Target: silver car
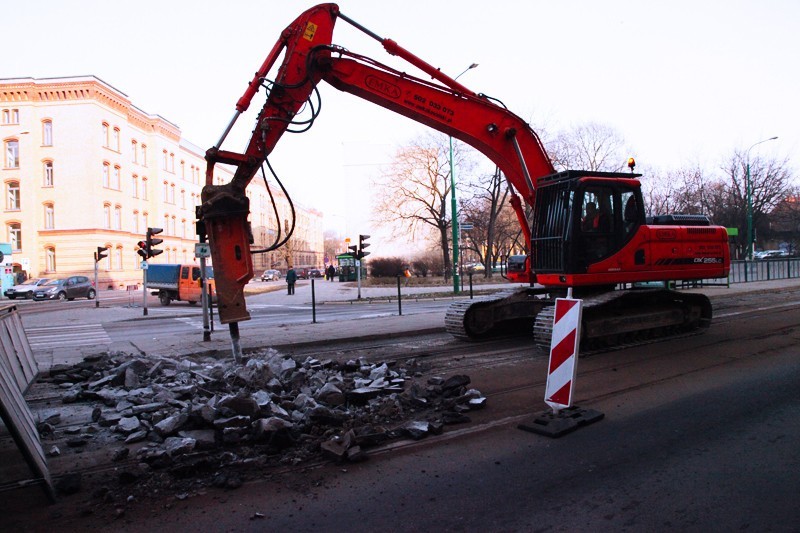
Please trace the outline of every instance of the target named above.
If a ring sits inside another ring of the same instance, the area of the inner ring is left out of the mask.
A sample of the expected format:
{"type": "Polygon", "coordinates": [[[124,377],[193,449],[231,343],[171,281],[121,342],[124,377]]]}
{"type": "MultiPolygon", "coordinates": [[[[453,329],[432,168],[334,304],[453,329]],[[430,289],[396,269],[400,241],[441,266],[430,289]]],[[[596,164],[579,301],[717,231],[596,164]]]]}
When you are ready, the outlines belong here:
{"type": "Polygon", "coordinates": [[[47,283],[51,280],[47,278],[31,278],[21,284],[13,286],[5,291],[4,294],[7,298],[12,299],[20,298],[27,299],[31,299],[36,288],[47,283]]]}
{"type": "Polygon", "coordinates": [[[268,269],[270,270],[265,270],[261,276],[261,281],[277,281],[281,279],[281,272],[273,269],[268,269]]]}

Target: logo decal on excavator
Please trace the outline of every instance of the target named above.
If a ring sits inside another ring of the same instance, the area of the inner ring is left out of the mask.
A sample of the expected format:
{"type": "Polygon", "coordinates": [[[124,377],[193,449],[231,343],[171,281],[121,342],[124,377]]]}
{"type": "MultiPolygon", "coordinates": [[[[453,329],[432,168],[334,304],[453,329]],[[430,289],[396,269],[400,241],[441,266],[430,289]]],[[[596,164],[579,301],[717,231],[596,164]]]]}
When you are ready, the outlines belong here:
{"type": "Polygon", "coordinates": [[[387,96],[393,98],[399,98],[401,95],[401,91],[399,87],[391,83],[381,79],[373,75],[368,75],[365,79],[365,85],[370,88],[387,96]]]}
{"type": "Polygon", "coordinates": [[[309,22],[307,25],[302,37],[309,41],[312,41],[317,30],[318,26],[312,22],[309,22]]]}

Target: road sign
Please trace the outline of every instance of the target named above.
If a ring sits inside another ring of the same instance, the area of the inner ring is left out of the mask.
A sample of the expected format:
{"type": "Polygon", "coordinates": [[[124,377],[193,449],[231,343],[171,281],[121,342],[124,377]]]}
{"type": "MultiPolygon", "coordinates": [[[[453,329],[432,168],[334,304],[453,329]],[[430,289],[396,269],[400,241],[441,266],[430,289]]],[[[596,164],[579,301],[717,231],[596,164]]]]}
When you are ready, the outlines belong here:
{"type": "Polygon", "coordinates": [[[468,231],[473,229],[474,227],[472,223],[463,222],[465,223],[461,223],[460,226],[461,230],[468,231]]]}
{"type": "Polygon", "coordinates": [[[210,245],[207,243],[195,243],[195,258],[207,258],[211,256],[210,249],[210,245]]]}
{"type": "Polygon", "coordinates": [[[148,268],[148,263],[146,261],[142,261],[141,264],[141,269],[143,270],[147,270],[148,268]]]}

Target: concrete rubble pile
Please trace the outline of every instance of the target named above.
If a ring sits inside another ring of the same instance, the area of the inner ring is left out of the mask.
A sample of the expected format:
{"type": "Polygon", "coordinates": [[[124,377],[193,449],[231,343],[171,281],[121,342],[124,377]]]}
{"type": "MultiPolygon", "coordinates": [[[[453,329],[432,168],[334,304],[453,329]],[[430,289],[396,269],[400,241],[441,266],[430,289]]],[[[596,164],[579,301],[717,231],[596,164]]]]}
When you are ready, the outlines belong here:
{"type": "Polygon", "coordinates": [[[183,361],[116,354],[92,357],[72,367],[53,367],[48,379],[62,390],[63,403],[84,407],[87,419],[60,429],[58,417],[44,418],[38,427],[46,450],[53,456],[63,453],[57,444],[71,448],[108,450],[111,460],[116,462],[119,482],[140,482],[155,472],[168,472],[174,478],[206,477],[212,485],[231,488],[241,485],[242,473],[258,466],[295,465],[322,457],[344,462],[363,461],[367,456],[366,449],[397,438],[419,439],[443,432],[444,426],[471,421],[465,413],[485,407],[486,399],[476,389],[469,389],[470,378],[465,375],[424,379],[412,360],[406,369],[390,363],[370,363],[363,359],[340,362],[308,358],[300,363],[271,349],[250,355],[241,363],[210,358],[183,361]]]}

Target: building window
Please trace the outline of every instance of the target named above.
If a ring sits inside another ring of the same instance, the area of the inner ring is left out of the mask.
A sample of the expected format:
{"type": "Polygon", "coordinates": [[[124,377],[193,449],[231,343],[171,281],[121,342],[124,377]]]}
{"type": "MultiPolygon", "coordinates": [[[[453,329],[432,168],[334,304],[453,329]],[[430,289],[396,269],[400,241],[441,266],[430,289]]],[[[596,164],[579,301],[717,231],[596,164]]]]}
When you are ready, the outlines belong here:
{"type": "Polygon", "coordinates": [[[110,166],[108,162],[104,162],[103,164],[102,177],[102,186],[106,188],[110,187],[109,186],[110,180],[110,166]]]}
{"type": "Polygon", "coordinates": [[[133,211],[132,224],[132,232],[135,233],[139,233],[139,213],[138,209],[133,211]]]}
{"type": "Polygon", "coordinates": [[[186,207],[186,195],[185,190],[182,189],[180,192],[180,200],[181,208],[185,209],[186,207]]]}
{"type": "Polygon", "coordinates": [[[120,148],[120,132],[119,128],[115,127],[114,129],[113,127],[112,147],[115,151],[119,152],[120,148]]]}
{"type": "Polygon", "coordinates": [[[55,229],[54,222],[54,205],[51,203],[45,203],[44,206],[44,229],[55,229]]]}
{"type": "Polygon", "coordinates": [[[175,171],[175,158],[174,153],[170,153],[169,157],[169,161],[170,169],[169,167],[170,172],[174,173],[175,171]]]}
{"type": "Polygon", "coordinates": [[[149,216],[147,212],[143,212],[142,219],[142,227],[143,229],[149,227],[149,216]]]}
{"type": "Polygon", "coordinates": [[[132,195],[135,199],[139,197],[139,184],[138,175],[134,174],[131,179],[131,183],[132,195]]]}
{"type": "Polygon", "coordinates": [[[184,219],[182,219],[181,224],[181,238],[187,238],[187,221],[184,219]]]}
{"type": "Polygon", "coordinates": [[[171,225],[170,226],[170,235],[177,236],[176,225],[176,217],[173,216],[170,220],[171,225]]]}
{"type": "Polygon", "coordinates": [[[141,192],[141,198],[144,200],[148,200],[148,194],[147,189],[148,181],[146,177],[142,177],[141,192]]]}
{"type": "Polygon", "coordinates": [[[168,171],[168,154],[166,150],[163,150],[162,163],[162,169],[166,171],[167,169],[168,171]]]}
{"type": "Polygon", "coordinates": [[[162,185],[163,185],[163,201],[166,203],[170,202],[169,201],[169,186],[168,184],[165,180],[162,185]]]}
{"type": "Polygon", "coordinates": [[[109,145],[109,125],[106,123],[102,123],[102,128],[101,132],[102,136],[102,143],[103,147],[108,147],[109,145]]]}
{"type": "Polygon", "coordinates": [[[169,197],[169,201],[171,204],[175,204],[175,184],[171,184],[170,187],[169,192],[170,196],[169,197]]]}
{"type": "Polygon", "coordinates": [[[120,166],[115,166],[112,173],[112,180],[110,184],[110,188],[117,190],[121,189],[120,188],[120,166]]]}
{"type": "Polygon", "coordinates": [[[141,165],[147,167],[147,147],[144,143],[141,146],[141,165]]]}
{"type": "Polygon", "coordinates": [[[9,140],[5,141],[5,168],[19,168],[19,144],[18,140],[14,139],[9,140]]]}
{"type": "Polygon", "coordinates": [[[19,124],[19,113],[18,109],[3,109],[2,118],[3,124],[19,124]]]}
{"type": "Polygon", "coordinates": [[[133,163],[137,163],[138,161],[138,145],[137,141],[135,139],[131,140],[131,162],[133,163]]]}
{"type": "Polygon", "coordinates": [[[53,161],[45,161],[43,164],[43,187],[52,187],[54,183],[54,176],[53,161]]]}
{"type": "Polygon", "coordinates": [[[56,272],[56,253],[54,247],[45,247],[46,268],[45,266],[47,272],[56,272]]]}
{"type": "Polygon", "coordinates": [[[123,270],[123,251],[122,247],[117,247],[119,248],[116,248],[114,256],[115,260],[115,269],[118,270],[123,270]]]}
{"type": "Polygon", "coordinates": [[[114,229],[117,230],[121,230],[122,228],[121,217],[122,219],[121,211],[121,207],[119,206],[115,206],[114,211],[114,229]]]}
{"type": "Polygon", "coordinates": [[[42,121],[42,132],[43,146],[53,146],[53,132],[52,121],[48,120],[42,121]]]}
{"type": "Polygon", "coordinates": [[[21,223],[12,222],[7,225],[8,240],[11,245],[12,250],[17,251],[21,250],[22,241],[21,228],[21,223]]]}
{"type": "Polygon", "coordinates": [[[11,211],[20,209],[20,187],[19,182],[15,181],[11,181],[6,183],[6,209],[11,211]]]}
{"type": "Polygon", "coordinates": [[[111,228],[111,206],[108,204],[104,204],[103,209],[103,226],[106,230],[111,228]]]}
{"type": "Polygon", "coordinates": [[[181,174],[181,178],[185,180],[185,161],[181,160],[180,162],[181,174]]]}

